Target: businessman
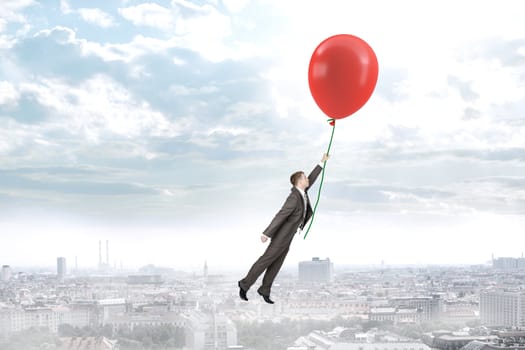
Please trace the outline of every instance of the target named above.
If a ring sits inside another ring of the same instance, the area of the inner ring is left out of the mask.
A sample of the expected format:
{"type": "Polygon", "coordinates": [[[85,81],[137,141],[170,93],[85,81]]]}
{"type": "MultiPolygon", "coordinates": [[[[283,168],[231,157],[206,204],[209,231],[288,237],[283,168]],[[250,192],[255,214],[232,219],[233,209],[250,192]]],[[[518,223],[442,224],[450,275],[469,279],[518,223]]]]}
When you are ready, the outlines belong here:
{"type": "Polygon", "coordinates": [[[289,250],[290,245],[296,233],[300,233],[308,221],[311,217],[313,212],[310,203],[307,192],[310,187],[315,181],[321,172],[325,162],[329,159],[328,155],[324,154],[321,161],[313,170],[308,177],[301,170],[291,174],[290,181],[293,186],[289,195],[281,208],[269,225],[264,231],[261,237],[263,244],[270,238],[271,241],[263,255],[254,263],[245,278],[238,282],[240,298],[246,301],[248,300],[246,293],[249,289],[256,281],[261,274],[265,271],[262,284],[257,291],[267,303],[271,304],[275,303],[270,298],[272,284],[282,265],[289,250]]]}

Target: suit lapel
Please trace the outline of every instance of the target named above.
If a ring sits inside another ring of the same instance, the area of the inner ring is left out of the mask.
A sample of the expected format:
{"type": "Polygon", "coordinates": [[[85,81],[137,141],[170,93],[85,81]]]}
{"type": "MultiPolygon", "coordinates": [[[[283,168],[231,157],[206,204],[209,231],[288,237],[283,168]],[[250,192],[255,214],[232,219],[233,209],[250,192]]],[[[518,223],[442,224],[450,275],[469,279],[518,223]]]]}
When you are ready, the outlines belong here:
{"type": "Polygon", "coordinates": [[[305,210],[304,201],[303,197],[300,192],[296,187],[293,187],[292,189],[295,194],[298,198],[301,204],[302,212],[306,211],[305,210]]]}

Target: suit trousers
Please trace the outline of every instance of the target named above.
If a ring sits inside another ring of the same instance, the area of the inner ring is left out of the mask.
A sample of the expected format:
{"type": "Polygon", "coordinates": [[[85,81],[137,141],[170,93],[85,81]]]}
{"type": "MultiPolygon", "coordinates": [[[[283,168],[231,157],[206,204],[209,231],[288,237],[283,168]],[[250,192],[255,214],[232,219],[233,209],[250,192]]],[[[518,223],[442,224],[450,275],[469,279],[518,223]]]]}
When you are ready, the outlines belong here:
{"type": "Polygon", "coordinates": [[[262,294],[268,296],[270,295],[271,287],[284,261],[289,250],[290,244],[294,235],[291,235],[291,239],[284,241],[278,239],[276,240],[272,240],[264,253],[253,265],[247,274],[245,278],[240,281],[240,285],[244,290],[248,290],[256,281],[262,273],[266,270],[263,279],[261,287],[257,290],[262,294]]]}

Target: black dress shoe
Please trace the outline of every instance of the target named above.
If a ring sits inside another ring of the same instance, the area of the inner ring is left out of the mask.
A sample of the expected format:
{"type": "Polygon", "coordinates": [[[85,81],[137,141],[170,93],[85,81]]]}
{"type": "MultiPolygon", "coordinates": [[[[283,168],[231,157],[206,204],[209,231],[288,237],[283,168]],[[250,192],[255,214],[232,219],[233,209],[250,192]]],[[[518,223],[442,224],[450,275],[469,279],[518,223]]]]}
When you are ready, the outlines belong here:
{"type": "Polygon", "coordinates": [[[258,294],[262,296],[265,302],[269,304],[274,304],[274,301],[271,300],[269,295],[266,295],[262,294],[258,289],[258,294]]]}
{"type": "Polygon", "coordinates": [[[247,294],[246,296],[247,291],[242,288],[239,280],[238,284],[239,288],[239,295],[242,300],[248,301],[247,294]]]}

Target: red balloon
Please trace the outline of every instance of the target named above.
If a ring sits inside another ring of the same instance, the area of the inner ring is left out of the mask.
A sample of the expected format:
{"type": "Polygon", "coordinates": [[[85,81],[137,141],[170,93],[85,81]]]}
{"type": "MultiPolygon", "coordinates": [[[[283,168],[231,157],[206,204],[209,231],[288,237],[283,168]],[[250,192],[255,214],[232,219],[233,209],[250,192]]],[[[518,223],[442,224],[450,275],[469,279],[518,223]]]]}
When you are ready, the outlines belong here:
{"type": "Polygon", "coordinates": [[[308,74],[309,86],[313,98],[322,111],[328,116],[335,119],[345,118],[360,109],[369,99],[375,87],[378,76],[378,64],[376,55],[370,46],[364,41],[356,36],[345,34],[339,34],[328,38],[321,42],[314,51],[310,61],[308,74]]]}

